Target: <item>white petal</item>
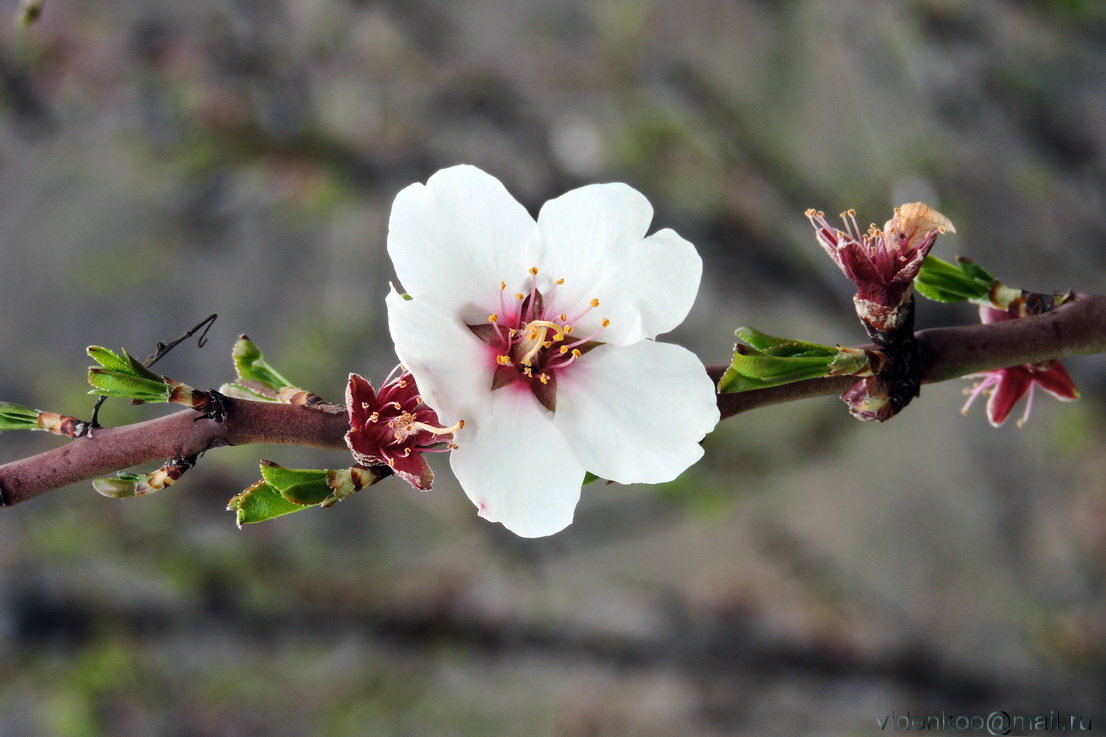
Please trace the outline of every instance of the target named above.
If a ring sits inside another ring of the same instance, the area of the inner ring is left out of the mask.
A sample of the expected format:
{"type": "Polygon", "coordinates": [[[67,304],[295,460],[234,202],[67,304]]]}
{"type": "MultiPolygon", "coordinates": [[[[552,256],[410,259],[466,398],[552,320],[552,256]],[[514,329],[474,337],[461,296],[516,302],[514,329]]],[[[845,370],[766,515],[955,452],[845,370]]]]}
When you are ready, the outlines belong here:
{"type": "Polygon", "coordinates": [[[514,292],[528,287],[529,268],[538,264],[540,245],[534,220],[496,178],[472,166],[457,166],[436,172],[425,185],[412,184],[400,192],[394,201],[389,221],[388,250],[403,288],[414,297],[432,296],[446,304],[464,308],[463,319],[481,323],[497,305],[500,281],[505,281],[514,292]]]}
{"type": "Polygon", "coordinates": [[[553,279],[565,277],[564,291],[585,301],[593,296],[589,287],[600,279],[603,268],[622,257],[628,247],[644,238],[653,216],[653,208],[642,194],[622,183],[590,185],[573,190],[545,203],[538,216],[538,226],[546,248],[541,268],[553,279]]]}
{"type": "Polygon", "coordinates": [[[577,335],[589,335],[598,329],[603,318],[611,321],[599,340],[623,346],[669,331],[683,321],[692,306],[701,280],[702,262],[693,245],[668,228],[645,238],[653,212],[646,198],[624,183],[581,187],[547,203],[539,213],[538,224],[545,250],[541,269],[551,278],[565,277],[565,283],[558,288],[555,311],[575,315],[594,298],[601,303],[575,325],[577,335]]]}
{"type": "Polygon", "coordinates": [[[414,376],[421,394],[429,405],[437,411],[440,420],[448,425],[462,419],[468,422],[478,422],[487,410],[487,401],[495,364],[494,351],[472,334],[462,322],[429,297],[405,300],[393,287],[386,298],[391,336],[399,359],[414,376]]]}
{"type": "MultiPolygon", "coordinates": [[[[702,272],[702,260],[693,245],[670,229],[664,229],[646,238],[632,248],[618,273],[608,272],[605,282],[598,287],[608,298],[613,308],[621,309],[621,304],[631,304],[640,312],[643,337],[652,338],[671,330],[683,322],[692,307],[699,288],[702,272]]],[[[611,326],[603,333],[602,341],[623,344],[629,342],[619,332],[618,315],[610,309],[611,326]]]]}
{"type": "Polygon", "coordinates": [[[558,532],[572,522],[585,471],[574,459],[565,440],[553,425],[549,412],[540,406],[529,391],[516,384],[491,393],[492,414],[471,434],[468,426],[456,436],[460,447],[451,453],[451,466],[466,493],[487,520],[499,522],[514,533],[524,537],[541,537],[558,532]]]}
{"type": "Polygon", "coordinates": [[[554,421],[566,438],[577,460],[588,470],[605,479],[626,483],[658,483],[672,480],[704,454],[699,441],[716,425],[719,419],[714,386],[700,360],[693,353],[677,345],[645,341],[629,346],[601,346],[582,357],[575,365],[558,373],[557,408],[554,421]]]}

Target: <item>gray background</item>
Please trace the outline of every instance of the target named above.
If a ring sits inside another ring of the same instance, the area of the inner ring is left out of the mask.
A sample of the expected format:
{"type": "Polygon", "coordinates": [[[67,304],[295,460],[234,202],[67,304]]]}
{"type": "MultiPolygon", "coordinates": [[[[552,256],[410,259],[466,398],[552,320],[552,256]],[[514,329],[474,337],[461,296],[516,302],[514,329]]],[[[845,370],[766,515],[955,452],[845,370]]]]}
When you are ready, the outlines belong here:
{"type": "MultiPolygon", "coordinates": [[[[282,372],[324,396],[339,399],[348,370],[380,379],[395,361],[385,327],[387,209],[396,191],[444,166],[467,161],[496,174],[534,213],[544,200],[590,181],[627,181],[654,202],[657,227],[672,227],[698,245],[707,269],[691,318],[667,339],[692,347],[708,364],[725,361],[737,325],[828,343],[865,341],[851,313],[850,287],[816,245],[802,210],[858,208],[864,221],[884,221],[893,205],[922,198],[952,218],[960,233],[940,240],[939,256],[969,255],[1018,287],[1105,292],[1106,14],[1098,2],[612,0],[572,1],[48,0],[43,20],[26,32],[0,22],[0,398],[87,417],[84,346],[95,342],[144,354],[212,312],[221,314],[205,350],[183,345],[159,366],[201,388],[229,379],[232,340],[248,331],[282,372]]],[[[1066,361],[1086,399],[1064,406],[1041,394],[1028,427],[991,430],[980,410],[961,417],[963,380],[926,388],[917,403],[885,427],[857,424],[832,397],[765,409],[723,423],[707,442],[707,458],[674,483],[657,487],[588,486],[571,529],[553,538],[526,542],[478,519],[443,462],[432,494],[386,482],[328,511],[312,511],[239,532],[223,508],[228,497],[257,478],[259,456],[293,466],[345,465],[343,454],[254,447],[214,451],[174,489],[135,501],[104,500],[85,483],[0,513],[0,735],[866,735],[889,713],[1063,710],[1106,722],[1106,506],[1102,361],[1066,361]]],[[[38,433],[0,437],[0,461],[57,445],[38,433]]],[[[921,327],[976,321],[971,308],[921,304],[921,327]]],[[[105,410],[112,425],[158,414],[116,401],[105,410]]]]}

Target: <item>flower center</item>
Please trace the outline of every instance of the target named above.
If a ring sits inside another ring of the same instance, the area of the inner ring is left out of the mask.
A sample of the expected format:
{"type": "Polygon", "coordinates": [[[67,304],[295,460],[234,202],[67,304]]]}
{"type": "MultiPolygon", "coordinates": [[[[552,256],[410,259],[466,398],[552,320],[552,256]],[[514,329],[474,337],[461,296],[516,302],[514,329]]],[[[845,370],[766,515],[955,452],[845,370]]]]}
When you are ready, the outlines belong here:
{"type": "Polygon", "coordinates": [[[601,305],[598,298],[590,299],[587,306],[573,314],[558,311],[557,289],[566,280],[558,278],[544,294],[537,287],[538,268],[530,268],[531,282],[529,294],[515,293],[512,298],[506,294],[506,282],[499,282],[499,311],[488,315],[486,324],[468,326],[473,333],[494,349],[494,369],[491,388],[495,390],[519,382],[528,385],[540,402],[551,411],[555,411],[556,376],[601,343],[595,340],[611,322],[605,318],[600,321],[598,328],[584,338],[575,334],[578,323],[601,305]]]}

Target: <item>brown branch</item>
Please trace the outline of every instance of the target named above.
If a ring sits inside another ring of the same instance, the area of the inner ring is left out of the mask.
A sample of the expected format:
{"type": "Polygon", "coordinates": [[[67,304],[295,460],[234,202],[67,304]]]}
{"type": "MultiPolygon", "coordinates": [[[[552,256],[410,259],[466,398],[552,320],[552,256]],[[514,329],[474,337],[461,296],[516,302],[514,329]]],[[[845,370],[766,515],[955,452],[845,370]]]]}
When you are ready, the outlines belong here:
{"type": "MultiPolygon", "coordinates": [[[[1085,355],[1106,352],[1106,297],[1079,293],[1074,300],[1049,313],[996,323],[923,330],[916,334],[917,339],[933,351],[933,361],[924,376],[923,383],[935,383],[993,369],[1075,355],[1085,355]]],[[[760,407],[819,396],[839,394],[857,381],[851,377],[834,377],[809,380],[781,386],[733,394],[719,395],[718,400],[723,419],[760,407]]],[[[715,380],[719,379],[727,366],[709,366],[707,370],[715,380]]]]}
{"type": "MultiPolygon", "coordinates": [[[[0,466],[0,491],[6,504],[16,504],[53,489],[140,464],[193,455],[215,447],[259,443],[298,445],[345,450],[343,437],[348,427],[344,409],[333,405],[300,406],[229,399],[229,412],[224,424],[201,418],[189,410],[134,425],[95,431],[64,446],[0,466]]],[[[1076,299],[1047,314],[991,324],[923,330],[916,337],[933,351],[934,359],[924,379],[927,384],[996,368],[1069,356],[1106,352],[1106,297],[1080,294],[1076,299]]],[[[841,393],[857,380],[849,376],[799,382],[779,387],[718,396],[722,418],[772,404],[841,393]]],[[[716,380],[726,367],[713,365],[707,370],[716,380]]]]}
{"type": "Polygon", "coordinates": [[[228,415],[223,424],[201,418],[190,409],[156,419],[116,428],[103,428],[60,447],[0,466],[0,490],[7,505],[13,505],[54,489],[140,464],[164,461],[169,458],[186,457],[220,446],[260,443],[300,445],[345,450],[343,436],[347,429],[345,408],[329,405],[303,406],[227,399],[228,415]]]}

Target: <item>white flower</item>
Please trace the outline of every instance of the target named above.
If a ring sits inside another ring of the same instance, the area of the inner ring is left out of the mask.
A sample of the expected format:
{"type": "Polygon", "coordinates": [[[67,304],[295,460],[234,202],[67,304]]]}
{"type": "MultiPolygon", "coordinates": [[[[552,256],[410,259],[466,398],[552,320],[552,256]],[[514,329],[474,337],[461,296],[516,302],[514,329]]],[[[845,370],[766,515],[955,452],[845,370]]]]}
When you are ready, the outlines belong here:
{"type": "Polygon", "coordinates": [[[589,185],[545,203],[536,222],[493,176],[469,165],[440,170],[425,184],[412,184],[397,195],[390,217],[388,249],[409,301],[393,290],[387,299],[390,329],[400,359],[414,376],[426,400],[446,424],[464,420],[450,466],[481,516],[526,537],[549,536],[571,523],[585,471],[622,483],[671,481],[703,455],[699,442],[719,420],[714,387],[698,357],[684,348],[651,340],[678,325],[691,309],[700,281],[703,263],[692,245],[667,228],[646,237],[653,211],[645,197],[625,184],[589,185]]]}

